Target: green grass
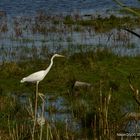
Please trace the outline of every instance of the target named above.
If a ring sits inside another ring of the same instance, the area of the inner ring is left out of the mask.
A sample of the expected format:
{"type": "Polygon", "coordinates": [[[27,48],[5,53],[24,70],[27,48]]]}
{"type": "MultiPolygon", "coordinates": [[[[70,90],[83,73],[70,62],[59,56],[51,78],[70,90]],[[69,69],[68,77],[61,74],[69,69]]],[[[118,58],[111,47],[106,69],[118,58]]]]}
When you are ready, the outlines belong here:
{"type": "MultiPolygon", "coordinates": [[[[62,59],[55,59],[54,65],[53,66],[51,70],[44,80],[40,83],[40,87],[41,91],[45,86],[47,92],[60,91],[65,91],[67,88],[66,83],[70,81],[72,79],[88,82],[93,84],[100,81],[100,80],[107,81],[118,81],[123,88],[127,88],[128,86],[128,75],[133,74],[135,78],[134,77],[135,84],[136,82],[138,86],[140,81],[139,79],[140,73],[139,63],[140,65],[139,56],[135,57],[120,57],[115,55],[110,52],[103,50],[104,51],[95,52],[79,53],[75,54],[68,58],[67,57],[62,59]]],[[[22,93],[22,88],[24,88],[28,84],[20,84],[20,80],[24,77],[36,71],[43,69],[45,69],[50,62],[45,60],[35,60],[33,61],[26,61],[18,63],[6,63],[2,66],[0,71],[1,77],[0,82],[1,88],[5,88],[7,90],[11,91],[11,89],[13,90],[20,89],[22,93]]]]}
{"type": "Polygon", "coordinates": [[[106,17],[104,18],[99,15],[97,18],[91,19],[82,19],[74,20],[72,17],[68,16],[64,19],[64,24],[69,25],[74,25],[89,26],[93,26],[96,32],[106,32],[111,30],[115,28],[118,28],[127,27],[125,26],[130,27],[139,27],[139,18],[126,16],[122,17],[117,17],[113,15],[109,16],[111,17],[106,17]]]}
{"type": "MultiPolygon", "coordinates": [[[[96,52],[91,51],[84,53],[76,53],[71,56],[61,59],[56,58],[54,61],[54,64],[51,70],[43,81],[39,85],[39,92],[44,93],[50,93],[55,94],[58,96],[62,96],[65,100],[66,104],[69,108],[69,111],[72,112],[73,116],[79,120],[83,121],[83,127],[85,127],[84,120],[90,121],[85,123],[89,124],[92,120],[91,117],[98,112],[98,109],[100,105],[99,100],[99,96],[100,90],[105,98],[112,87],[112,95],[111,102],[109,108],[109,114],[108,118],[110,123],[115,122],[119,120],[123,114],[122,107],[130,108],[130,104],[131,105],[135,106],[131,109],[135,109],[137,105],[132,96],[131,91],[129,87],[129,82],[128,78],[132,75],[132,82],[135,87],[140,88],[140,56],[134,57],[120,57],[106,50],[99,50],[96,52]],[[87,82],[92,84],[92,89],[74,89],[72,86],[75,81],[82,81],[87,82]]],[[[28,95],[34,95],[35,89],[35,84],[26,84],[28,83],[21,84],[20,81],[23,77],[36,71],[42,69],[46,68],[50,61],[42,60],[37,60],[20,62],[18,63],[6,63],[1,67],[0,72],[1,77],[0,82],[1,96],[7,93],[15,94],[19,95],[23,93],[28,93],[28,95]]]]}

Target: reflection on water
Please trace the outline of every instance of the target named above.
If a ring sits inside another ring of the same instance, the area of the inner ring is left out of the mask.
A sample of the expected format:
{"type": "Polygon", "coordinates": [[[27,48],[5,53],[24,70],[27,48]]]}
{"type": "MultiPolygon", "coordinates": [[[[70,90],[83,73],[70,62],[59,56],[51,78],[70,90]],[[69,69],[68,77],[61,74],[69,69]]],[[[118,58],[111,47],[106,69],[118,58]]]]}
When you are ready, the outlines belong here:
{"type": "MultiPolygon", "coordinates": [[[[65,102],[64,98],[59,96],[60,97],[58,97],[51,95],[47,95],[45,105],[45,114],[46,120],[55,124],[55,123],[60,122],[67,125],[70,129],[78,131],[78,130],[82,129],[82,127],[81,120],[79,120],[73,116],[69,108],[70,107],[66,105],[65,102]]],[[[124,119],[123,124],[120,129],[122,131],[128,133],[140,133],[140,120],[131,119],[127,119],[127,115],[124,115],[126,116],[126,120],[124,116],[124,119]]],[[[24,96],[20,96],[18,97],[20,100],[21,104],[28,105],[28,98],[25,94],[24,96]]],[[[41,114],[41,106],[38,110],[38,113],[41,114]]],[[[134,110],[128,110],[126,114],[128,113],[129,114],[128,112],[132,112],[134,110]]],[[[125,107],[124,113],[126,112],[126,108],[125,107]]]]}
{"type": "Polygon", "coordinates": [[[140,133],[140,120],[130,120],[125,127],[125,131],[128,133],[140,133]]]}
{"type": "MultiPolygon", "coordinates": [[[[56,97],[52,95],[47,95],[45,104],[45,116],[47,121],[54,123],[54,124],[58,122],[62,122],[64,124],[68,125],[69,128],[73,130],[77,130],[77,131],[79,130],[81,126],[80,124],[80,120],[78,120],[72,116],[72,113],[70,111],[68,106],[66,105],[65,104],[64,98],[62,97],[56,97]]],[[[28,100],[29,98],[25,95],[23,95],[18,97],[20,101],[21,104],[25,106],[26,109],[29,104],[28,105],[28,100]]],[[[41,106],[43,105],[40,105],[39,109],[38,107],[38,113],[41,114],[41,106]]]]}

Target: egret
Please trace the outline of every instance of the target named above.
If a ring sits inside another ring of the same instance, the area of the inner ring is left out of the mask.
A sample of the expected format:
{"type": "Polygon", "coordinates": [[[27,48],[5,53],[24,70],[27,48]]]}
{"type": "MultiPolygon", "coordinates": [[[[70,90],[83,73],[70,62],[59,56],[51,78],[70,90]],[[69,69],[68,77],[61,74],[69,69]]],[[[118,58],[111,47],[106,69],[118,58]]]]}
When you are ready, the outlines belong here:
{"type": "Polygon", "coordinates": [[[53,59],[56,57],[65,57],[63,55],[55,54],[54,54],[51,59],[51,63],[50,64],[46,70],[41,70],[32,74],[28,76],[23,78],[20,82],[22,83],[27,82],[37,82],[38,83],[43,80],[50,70],[53,64],[53,59]]]}
{"type": "Polygon", "coordinates": [[[34,119],[33,135],[34,138],[35,127],[37,118],[36,119],[37,109],[38,94],[38,86],[39,82],[43,80],[50,70],[53,64],[53,61],[55,57],[65,57],[63,55],[55,54],[54,54],[51,59],[50,65],[44,70],[41,70],[32,74],[28,76],[23,78],[20,82],[22,83],[27,82],[31,82],[36,83],[36,89],[35,104],[34,119]]]}

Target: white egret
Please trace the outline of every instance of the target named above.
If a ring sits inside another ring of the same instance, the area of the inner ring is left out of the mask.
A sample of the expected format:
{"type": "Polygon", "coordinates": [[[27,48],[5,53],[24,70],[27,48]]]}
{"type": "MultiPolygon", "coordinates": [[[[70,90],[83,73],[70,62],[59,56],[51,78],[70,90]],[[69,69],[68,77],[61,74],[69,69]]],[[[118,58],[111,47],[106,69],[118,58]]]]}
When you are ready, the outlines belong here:
{"type": "Polygon", "coordinates": [[[37,109],[38,94],[38,86],[39,82],[43,80],[50,70],[53,64],[53,59],[56,57],[65,57],[63,55],[55,54],[54,54],[51,59],[51,62],[49,66],[44,70],[39,71],[32,74],[28,76],[23,78],[20,82],[22,83],[27,82],[36,82],[36,90],[35,105],[34,120],[33,134],[32,138],[33,137],[34,140],[34,135],[36,122],[37,118],[36,119],[37,109]]]}
{"type": "Polygon", "coordinates": [[[23,78],[20,82],[22,83],[27,82],[37,82],[38,83],[43,80],[50,70],[53,64],[53,59],[56,57],[65,57],[63,55],[55,54],[54,54],[51,59],[51,63],[50,64],[46,70],[42,70],[34,73],[28,76],[23,78]]]}

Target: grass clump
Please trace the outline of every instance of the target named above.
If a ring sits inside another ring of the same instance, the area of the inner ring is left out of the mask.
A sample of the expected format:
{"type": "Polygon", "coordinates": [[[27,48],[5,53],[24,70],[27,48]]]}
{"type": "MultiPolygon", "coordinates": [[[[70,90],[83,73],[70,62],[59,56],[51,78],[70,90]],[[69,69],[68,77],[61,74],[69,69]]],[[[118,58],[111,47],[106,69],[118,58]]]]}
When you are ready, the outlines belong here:
{"type": "Polygon", "coordinates": [[[64,20],[64,24],[69,25],[76,25],[87,26],[91,26],[95,28],[93,29],[97,32],[106,32],[111,30],[115,28],[129,27],[131,28],[135,26],[136,27],[140,26],[139,25],[139,19],[137,18],[135,18],[127,16],[121,17],[117,17],[113,15],[112,15],[109,17],[101,17],[100,14],[97,18],[91,19],[81,19],[75,20],[70,16],[66,17],[64,20]]]}

